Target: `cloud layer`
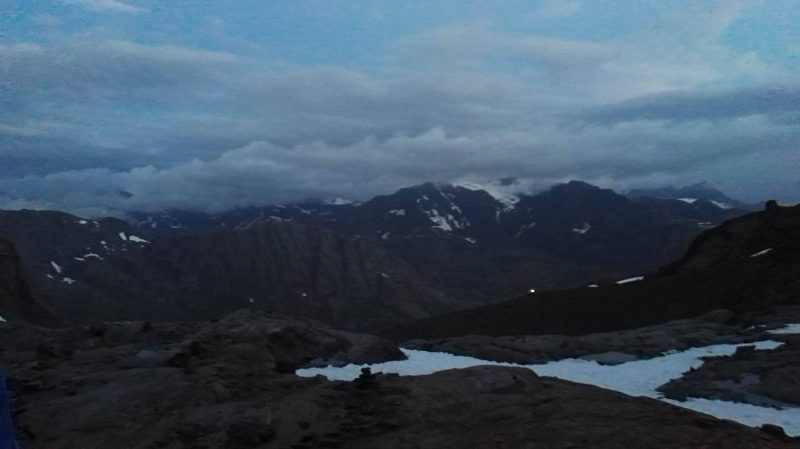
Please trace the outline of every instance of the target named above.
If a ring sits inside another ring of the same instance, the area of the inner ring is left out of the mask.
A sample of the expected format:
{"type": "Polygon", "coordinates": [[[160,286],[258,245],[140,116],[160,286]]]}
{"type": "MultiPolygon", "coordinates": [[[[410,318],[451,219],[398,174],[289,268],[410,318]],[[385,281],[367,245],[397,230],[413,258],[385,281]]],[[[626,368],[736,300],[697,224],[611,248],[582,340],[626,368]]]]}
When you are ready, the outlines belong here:
{"type": "MultiPolygon", "coordinates": [[[[615,187],[709,180],[749,201],[776,195],[787,201],[800,201],[800,185],[787,165],[798,163],[800,82],[786,64],[726,41],[725,35],[746,9],[739,3],[721,2],[714,7],[659,15],[656,27],[606,39],[524,33],[480,21],[442,25],[402,36],[386,45],[379,64],[319,64],[290,62],[269,56],[265,43],[239,42],[229,47],[120,37],[103,28],[53,39],[0,41],[0,193],[0,208],[49,207],[90,214],[177,207],[218,210],[240,205],[275,203],[314,197],[343,196],[360,199],[414,183],[436,180],[514,176],[548,182],[576,177],[615,187]],[[122,189],[133,194],[129,199],[116,194],[122,189]]],[[[120,13],[145,21],[153,8],[108,0],[67,2],[116,16],[120,13]]],[[[581,2],[544,2],[530,13],[532,22],[580,15],[581,2]]],[[[218,36],[219,43],[235,40],[233,36],[218,36]]]]}

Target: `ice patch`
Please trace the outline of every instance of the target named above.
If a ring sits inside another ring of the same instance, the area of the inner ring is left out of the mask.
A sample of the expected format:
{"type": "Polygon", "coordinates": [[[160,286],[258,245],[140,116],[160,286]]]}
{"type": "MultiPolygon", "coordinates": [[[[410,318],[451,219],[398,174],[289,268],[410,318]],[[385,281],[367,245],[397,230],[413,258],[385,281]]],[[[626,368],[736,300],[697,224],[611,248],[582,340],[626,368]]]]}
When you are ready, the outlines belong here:
{"type": "Polygon", "coordinates": [[[634,282],[642,281],[644,278],[644,276],[635,276],[637,277],[633,277],[617,281],[616,284],[622,285],[634,282]]]}
{"type": "Polygon", "coordinates": [[[55,262],[54,261],[50,261],[50,263],[53,268],[56,272],[60,274],[62,271],[62,267],[55,262]]]}
{"type": "Polygon", "coordinates": [[[766,254],[772,251],[772,248],[767,248],[763,250],[762,250],[750,255],[749,257],[758,257],[766,254]]]}
{"type": "Polygon", "coordinates": [[[583,223],[580,227],[571,229],[574,232],[582,235],[587,233],[591,228],[591,225],[588,223],[583,223]]]}
{"type": "Polygon", "coordinates": [[[401,349],[408,359],[371,365],[348,365],[339,367],[310,368],[297,370],[296,375],[303,377],[324,376],[331,380],[349,381],[358,377],[362,367],[370,366],[373,372],[394,373],[401,375],[425,375],[449,369],[460,369],[481,365],[511,366],[526,367],[543,376],[551,376],[575,382],[593,385],[635,396],[643,396],[663,400],[672,404],[753,426],[769,423],[779,425],[790,435],[800,435],[800,408],[776,409],[732,402],[691,398],[684,402],[664,399],[656,388],[703,365],[703,357],[725,356],[731,355],[741,346],[754,345],[757,350],[770,350],[782,346],[781,342],[767,340],[748,344],[722,344],[688,349],[684,351],[668,353],[652,359],[632,361],[615,365],[602,365],[594,361],[582,359],[565,359],[542,364],[526,365],[488,361],[466,356],[406,349],[401,349]]]}

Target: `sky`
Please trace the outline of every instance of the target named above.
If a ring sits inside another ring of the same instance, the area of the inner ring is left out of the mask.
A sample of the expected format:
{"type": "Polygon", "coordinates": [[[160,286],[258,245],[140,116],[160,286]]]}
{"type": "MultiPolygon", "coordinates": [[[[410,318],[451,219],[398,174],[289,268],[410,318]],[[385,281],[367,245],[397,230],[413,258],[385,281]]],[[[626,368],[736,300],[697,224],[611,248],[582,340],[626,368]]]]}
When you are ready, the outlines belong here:
{"type": "Polygon", "coordinates": [[[751,203],[774,197],[785,203],[800,202],[800,5],[800,0],[542,0],[538,1],[254,0],[0,0],[0,208],[54,208],[88,216],[177,208],[218,211],[234,207],[340,197],[361,200],[420,182],[520,178],[542,186],[575,178],[618,190],[709,182],[730,195],[751,203]]]}

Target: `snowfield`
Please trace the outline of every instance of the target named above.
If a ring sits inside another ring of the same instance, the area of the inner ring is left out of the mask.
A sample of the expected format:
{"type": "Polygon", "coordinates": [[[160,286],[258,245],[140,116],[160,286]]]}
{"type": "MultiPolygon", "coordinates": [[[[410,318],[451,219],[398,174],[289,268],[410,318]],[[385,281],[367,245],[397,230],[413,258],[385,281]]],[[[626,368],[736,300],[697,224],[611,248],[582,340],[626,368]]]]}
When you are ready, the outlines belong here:
{"type": "MultiPolygon", "coordinates": [[[[402,349],[408,359],[371,365],[349,365],[338,367],[309,368],[297,370],[296,375],[303,377],[324,376],[331,380],[351,381],[359,376],[361,368],[370,366],[374,372],[395,373],[402,375],[425,375],[448,369],[460,369],[481,365],[513,366],[529,368],[538,374],[586,384],[594,385],[634,396],[643,396],[663,400],[675,405],[752,426],[768,423],[782,426],[788,435],[800,436],[800,408],[779,409],[726,401],[691,398],[683,402],[663,398],[656,388],[672,380],[679,378],[689,370],[703,365],[703,357],[732,355],[738,347],[753,345],[759,350],[772,350],[784,343],[768,340],[749,344],[721,344],[689,349],[681,352],[673,351],[651,359],[638,360],[615,365],[602,365],[594,361],[571,358],[541,364],[523,365],[490,361],[447,353],[402,349]]],[[[800,325],[791,325],[776,332],[787,333],[791,330],[800,332],[800,325]]]]}

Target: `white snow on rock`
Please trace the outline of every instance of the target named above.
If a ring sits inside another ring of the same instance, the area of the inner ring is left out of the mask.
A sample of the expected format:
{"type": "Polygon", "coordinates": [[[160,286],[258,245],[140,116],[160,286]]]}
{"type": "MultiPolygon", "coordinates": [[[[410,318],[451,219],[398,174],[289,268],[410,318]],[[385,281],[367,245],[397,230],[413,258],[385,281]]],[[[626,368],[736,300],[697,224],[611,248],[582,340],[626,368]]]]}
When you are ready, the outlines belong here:
{"type": "Polygon", "coordinates": [[[66,284],[71,285],[75,283],[76,281],[73,279],[69,277],[63,277],[61,281],[66,284]]]}
{"type": "Polygon", "coordinates": [[[128,238],[125,232],[119,232],[119,234],[118,234],[121,240],[126,241],[128,240],[128,238]]]}
{"type": "Polygon", "coordinates": [[[497,182],[481,184],[473,182],[464,182],[460,181],[452,184],[454,186],[463,188],[474,191],[483,190],[491,196],[497,201],[502,204],[505,210],[510,210],[514,208],[520,199],[516,191],[519,187],[517,184],[512,184],[508,186],[504,186],[497,182]]]}
{"type": "Polygon", "coordinates": [[[326,200],[325,203],[331,205],[346,205],[353,204],[353,201],[344,198],[338,197],[337,198],[326,200]]]}
{"type": "Polygon", "coordinates": [[[685,203],[691,204],[699,200],[695,198],[677,198],[678,201],[681,201],[685,203]]]}
{"type": "Polygon", "coordinates": [[[74,257],[73,259],[77,261],[81,261],[81,262],[85,261],[85,258],[81,257],[74,257]]]}
{"type": "Polygon", "coordinates": [[[134,235],[132,235],[128,237],[128,240],[135,243],[151,243],[147,240],[146,240],[134,235]]]}
{"type": "Polygon", "coordinates": [[[389,214],[397,216],[405,216],[406,214],[406,210],[404,209],[393,209],[388,211],[389,214]]]}
{"type": "Polygon", "coordinates": [[[102,259],[104,258],[95,253],[90,253],[92,252],[85,254],[81,257],[84,259],[92,258],[96,258],[100,260],[104,260],[102,259]]]}
{"type": "Polygon", "coordinates": [[[463,237],[465,238],[463,239],[472,244],[474,244],[478,241],[475,238],[471,237],[463,237]]]}
{"type": "Polygon", "coordinates": [[[587,233],[591,228],[591,225],[588,223],[583,223],[580,227],[574,228],[571,231],[582,235],[587,233]]]}
{"type": "Polygon", "coordinates": [[[710,202],[719,208],[724,209],[729,209],[733,208],[733,206],[727,203],[720,202],[712,200],[709,200],[710,202]]]}
{"type": "Polygon", "coordinates": [[[373,372],[394,373],[401,375],[425,375],[449,369],[461,369],[479,365],[518,366],[529,368],[539,375],[556,377],[570,381],[593,385],[635,396],[643,396],[663,400],[672,404],[752,426],[756,426],[767,423],[779,425],[791,436],[800,435],[800,408],[777,409],[733,402],[692,398],[685,401],[665,400],[656,388],[672,380],[679,378],[688,371],[702,366],[704,357],[732,355],[740,346],[754,345],[757,350],[770,350],[782,346],[781,342],[767,340],[748,344],[721,344],[689,349],[679,352],[673,352],[649,359],[632,361],[616,365],[601,365],[595,361],[582,359],[565,359],[542,364],[524,365],[497,362],[446,353],[401,349],[408,359],[371,365],[348,365],[340,367],[311,368],[297,370],[296,375],[303,377],[322,375],[332,380],[350,381],[359,376],[361,368],[370,366],[373,372]]]}
{"type": "Polygon", "coordinates": [[[774,334],[780,335],[791,334],[800,334],[800,323],[790,323],[781,328],[768,331],[769,333],[774,334]]]}
{"type": "Polygon", "coordinates": [[[765,255],[773,250],[771,249],[773,248],[767,248],[763,250],[762,250],[750,255],[749,257],[757,257],[765,255]]]}
{"type": "Polygon", "coordinates": [[[431,227],[440,229],[447,232],[451,232],[455,229],[463,229],[469,225],[469,222],[465,219],[459,219],[450,214],[440,214],[438,210],[434,208],[434,209],[423,211],[434,225],[431,227]]]}
{"type": "Polygon", "coordinates": [[[644,276],[635,276],[637,277],[633,277],[617,281],[616,284],[622,285],[634,282],[642,281],[644,278],[644,276]]]}
{"type": "Polygon", "coordinates": [[[53,268],[56,272],[60,274],[62,271],[62,267],[59,265],[54,261],[50,261],[50,263],[53,268]]]}
{"type": "Polygon", "coordinates": [[[531,222],[531,223],[521,226],[521,227],[515,235],[515,239],[520,237],[529,229],[536,225],[536,222],[531,222]]]}
{"type": "Polygon", "coordinates": [[[596,288],[600,287],[596,284],[592,284],[588,285],[588,288],[596,288]]]}
{"type": "Polygon", "coordinates": [[[0,317],[0,323],[6,323],[7,321],[1,314],[0,317]]]}
{"type": "Polygon", "coordinates": [[[84,225],[88,223],[88,221],[82,219],[78,221],[78,224],[84,225]]]}
{"type": "Polygon", "coordinates": [[[391,234],[391,232],[386,232],[381,235],[381,239],[385,239],[384,240],[388,239],[391,234]]]}

